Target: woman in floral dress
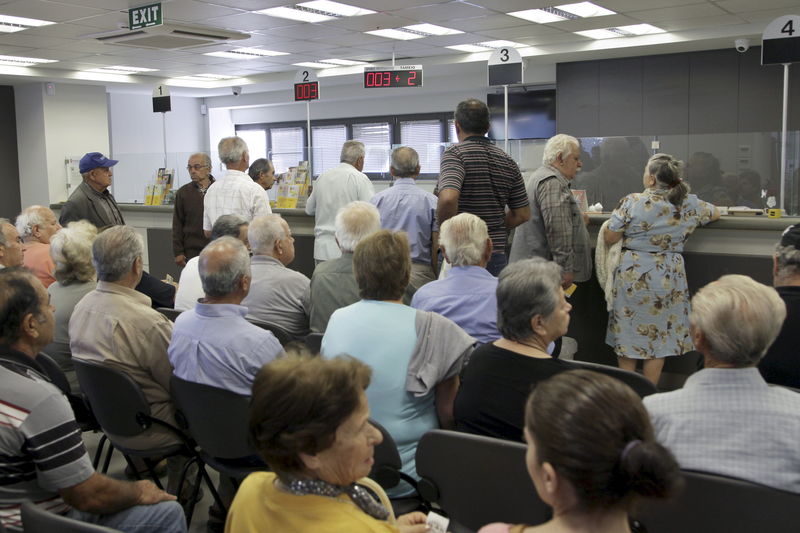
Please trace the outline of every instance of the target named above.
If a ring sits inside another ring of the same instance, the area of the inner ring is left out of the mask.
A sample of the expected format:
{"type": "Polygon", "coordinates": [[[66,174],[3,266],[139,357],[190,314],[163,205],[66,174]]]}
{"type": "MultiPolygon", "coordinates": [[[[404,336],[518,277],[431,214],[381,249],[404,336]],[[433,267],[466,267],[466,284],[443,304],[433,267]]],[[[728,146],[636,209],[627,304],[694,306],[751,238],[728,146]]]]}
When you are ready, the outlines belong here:
{"type": "Polygon", "coordinates": [[[718,219],[719,211],[712,205],[689,193],[689,186],[682,179],[683,163],[666,154],[656,154],[649,159],[643,176],[644,192],[631,194],[622,199],[619,206],[612,214],[604,236],[606,243],[611,244],[623,239],[620,265],[614,273],[613,308],[609,316],[606,343],[613,347],[621,368],[634,371],[638,359],[644,359],[644,374],[654,385],[658,383],[665,357],[680,355],[692,349],[688,318],[690,309],[688,289],[682,252],[685,241],[696,227],[718,219]]]}

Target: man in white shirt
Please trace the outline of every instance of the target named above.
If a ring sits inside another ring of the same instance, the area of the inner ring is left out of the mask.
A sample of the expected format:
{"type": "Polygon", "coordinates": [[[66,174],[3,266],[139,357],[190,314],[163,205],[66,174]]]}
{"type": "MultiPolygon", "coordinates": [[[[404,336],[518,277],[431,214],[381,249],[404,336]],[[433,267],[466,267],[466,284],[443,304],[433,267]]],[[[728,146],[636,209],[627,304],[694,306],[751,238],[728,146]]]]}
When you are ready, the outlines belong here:
{"type": "Polygon", "coordinates": [[[206,236],[210,237],[213,224],[220,216],[228,214],[237,214],[243,216],[248,222],[257,216],[271,214],[269,199],[265,190],[258,184],[252,180],[246,172],[249,166],[249,154],[247,144],[240,137],[226,137],[219,142],[218,149],[219,159],[226,165],[227,173],[209,187],[204,199],[204,206],[203,229],[206,236]]]}
{"type": "Polygon", "coordinates": [[[350,140],[343,144],[339,165],[321,174],[314,184],[313,191],[306,204],[306,214],[315,215],[315,230],[314,259],[319,262],[340,257],[341,253],[334,235],[334,222],[338,210],[353,201],[370,201],[374,194],[374,189],[370,180],[363,172],[365,149],[363,142],[350,140]]]}

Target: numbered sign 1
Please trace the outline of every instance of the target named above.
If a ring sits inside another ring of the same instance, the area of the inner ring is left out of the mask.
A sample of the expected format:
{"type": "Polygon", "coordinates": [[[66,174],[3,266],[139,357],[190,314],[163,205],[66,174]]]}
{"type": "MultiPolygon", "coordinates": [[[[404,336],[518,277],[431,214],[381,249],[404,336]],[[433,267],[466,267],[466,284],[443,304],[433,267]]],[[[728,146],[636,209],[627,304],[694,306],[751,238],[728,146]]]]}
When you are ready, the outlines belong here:
{"type": "Polygon", "coordinates": [[[320,97],[319,83],[315,71],[306,69],[297,72],[295,76],[294,85],[294,101],[306,101],[319,99],[320,97]]]}
{"type": "Polygon", "coordinates": [[[508,47],[495,50],[490,57],[488,63],[488,86],[519,84],[523,82],[523,69],[522,58],[519,52],[515,48],[508,47]]]}
{"type": "Polygon", "coordinates": [[[784,15],[773,20],[766,28],[763,33],[762,54],[762,65],[800,62],[800,15],[784,15]]]}
{"type": "Polygon", "coordinates": [[[159,112],[163,113],[171,111],[171,101],[168,87],[165,85],[157,85],[153,91],[153,112],[159,112]]]}

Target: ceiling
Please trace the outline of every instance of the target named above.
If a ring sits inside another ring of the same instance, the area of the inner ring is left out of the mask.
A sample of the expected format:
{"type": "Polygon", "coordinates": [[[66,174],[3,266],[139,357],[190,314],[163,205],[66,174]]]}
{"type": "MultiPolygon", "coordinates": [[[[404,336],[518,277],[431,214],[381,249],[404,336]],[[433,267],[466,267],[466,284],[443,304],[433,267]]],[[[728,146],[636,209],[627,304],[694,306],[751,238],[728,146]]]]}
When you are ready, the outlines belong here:
{"type": "MultiPolygon", "coordinates": [[[[488,54],[466,54],[445,46],[503,39],[527,45],[519,51],[533,63],[554,63],[560,61],[733,47],[734,38],[750,37],[756,45],[766,24],[778,16],[800,12],[798,0],[599,0],[593,2],[618,14],[541,24],[533,23],[505,14],[514,11],[551,6],[561,3],[548,0],[340,0],[349,5],[370,9],[377,13],[316,23],[302,23],[254,12],[258,10],[293,4],[291,0],[162,0],[164,21],[247,32],[249,39],[182,50],[156,50],[100,43],[94,37],[127,28],[127,9],[153,2],[120,0],[0,0],[0,14],[48,20],[56,24],[0,35],[0,55],[21,56],[57,60],[57,62],[28,68],[0,69],[0,82],[13,84],[37,81],[92,83],[90,77],[79,72],[94,68],[119,65],[152,68],[158,71],[96,82],[111,86],[152,87],[163,80],[197,74],[235,75],[237,80],[204,84],[198,89],[186,89],[186,94],[222,95],[222,86],[266,84],[277,79],[290,79],[299,68],[294,63],[334,58],[371,62],[390,63],[393,54],[404,63],[423,63],[427,68],[487,59],[488,54]],[[365,34],[368,30],[399,27],[426,22],[465,32],[460,34],[401,41],[365,34]],[[597,40],[577,35],[574,31],[632,25],[646,22],[667,31],[660,34],[597,40]],[[289,53],[281,56],[242,60],[208,56],[204,53],[240,47],[254,47],[289,53]]],[[[326,75],[358,72],[360,67],[327,70],[326,75]]]]}

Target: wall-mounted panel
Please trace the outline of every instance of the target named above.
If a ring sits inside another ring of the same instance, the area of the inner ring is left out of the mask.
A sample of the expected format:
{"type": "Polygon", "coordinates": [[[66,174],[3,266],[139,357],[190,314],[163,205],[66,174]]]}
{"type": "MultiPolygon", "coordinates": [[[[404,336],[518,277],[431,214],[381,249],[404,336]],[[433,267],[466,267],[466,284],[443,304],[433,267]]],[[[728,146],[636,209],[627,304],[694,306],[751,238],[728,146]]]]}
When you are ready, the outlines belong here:
{"type": "Polygon", "coordinates": [[[644,58],[642,66],[643,84],[643,135],[659,135],[684,134],[688,131],[689,121],[689,60],[687,54],[671,54],[644,58]]]}
{"type": "Polygon", "coordinates": [[[738,98],[739,94],[738,53],[733,50],[716,50],[689,54],[689,134],[720,133],[734,133],[738,131],[738,98]]]}
{"type": "Polygon", "coordinates": [[[605,61],[598,71],[597,97],[598,107],[598,126],[608,135],[619,136],[641,135],[643,127],[643,88],[642,65],[646,60],[642,58],[626,58],[605,61]]]}
{"type": "Polygon", "coordinates": [[[591,62],[566,63],[557,65],[557,131],[579,137],[593,136],[598,134],[598,62],[591,62]],[[561,80],[565,80],[563,84],[561,80]]]}

